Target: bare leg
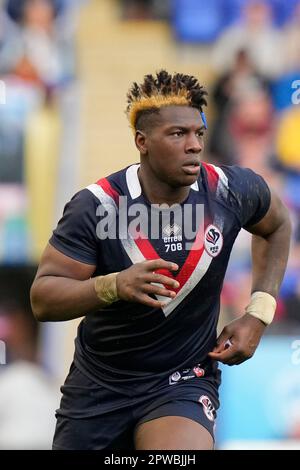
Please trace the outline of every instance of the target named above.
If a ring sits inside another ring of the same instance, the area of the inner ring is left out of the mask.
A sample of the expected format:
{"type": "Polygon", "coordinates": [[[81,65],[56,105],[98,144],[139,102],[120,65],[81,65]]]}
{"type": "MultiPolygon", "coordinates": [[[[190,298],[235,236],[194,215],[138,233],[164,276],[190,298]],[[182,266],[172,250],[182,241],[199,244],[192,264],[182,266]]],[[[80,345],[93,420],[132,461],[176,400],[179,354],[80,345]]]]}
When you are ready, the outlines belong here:
{"type": "Polygon", "coordinates": [[[213,450],[213,439],[209,432],[202,426],[198,423],[188,418],[176,416],[168,416],[151,420],[140,425],[136,428],[135,435],[135,447],[139,450],[213,450]]]}

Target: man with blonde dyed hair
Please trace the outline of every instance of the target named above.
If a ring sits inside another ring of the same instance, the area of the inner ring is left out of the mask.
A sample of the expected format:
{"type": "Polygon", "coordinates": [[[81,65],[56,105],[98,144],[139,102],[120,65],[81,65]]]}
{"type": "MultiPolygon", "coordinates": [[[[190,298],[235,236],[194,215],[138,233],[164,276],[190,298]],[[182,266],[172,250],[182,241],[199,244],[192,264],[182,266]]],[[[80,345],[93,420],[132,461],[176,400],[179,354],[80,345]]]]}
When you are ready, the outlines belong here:
{"type": "Polygon", "coordinates": [[[74,359],[62,390],[63,396],[57,415],[57,423],[53,449],[212,449],[220,380],[219,361],[229,365],[239,364],[252,356],[266,327],[273,319],[278,291],[286,265],[290,235],[290,224],[287,211],[262,178],[250,170],[237,167],[217,167],[200,161],[204,145],[206,92],[194,77],[177,73],[172,75],[163,70],[154,75],[147,75],[141,84],[134,83],[129,91],[127,112],[141,161],[100,180],[76,194],[66,207],[45,251],[31,291],[32,305],[36,318],[42,321],[62,321],[84,316],[78,330],[74,359]],[[227,326],[217,339],[216,328],[219,314],[221,289],[233,243],[242,227],[253,233],[253,276],[252,295],[245,313],[227,326]]]}

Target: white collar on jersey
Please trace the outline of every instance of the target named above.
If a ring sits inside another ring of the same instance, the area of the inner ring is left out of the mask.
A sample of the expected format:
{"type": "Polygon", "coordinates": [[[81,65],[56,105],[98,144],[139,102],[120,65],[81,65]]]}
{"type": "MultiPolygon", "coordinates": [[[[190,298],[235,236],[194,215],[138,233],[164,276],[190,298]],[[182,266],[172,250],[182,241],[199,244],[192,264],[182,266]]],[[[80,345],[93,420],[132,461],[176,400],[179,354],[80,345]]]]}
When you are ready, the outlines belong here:
{"type": "MultiPolygon", "coordinates": [[[[140,196],[142,191],[137,172],[140,166],[140,164],[136,164],[129,166],[126,172],[126,181],[129,192],[132,199],[135,199],[140,196]]],[[[198,181],[195,181],[191,187],[191,189],[196,190],[194,191],[199,191],[198,181]]]]}

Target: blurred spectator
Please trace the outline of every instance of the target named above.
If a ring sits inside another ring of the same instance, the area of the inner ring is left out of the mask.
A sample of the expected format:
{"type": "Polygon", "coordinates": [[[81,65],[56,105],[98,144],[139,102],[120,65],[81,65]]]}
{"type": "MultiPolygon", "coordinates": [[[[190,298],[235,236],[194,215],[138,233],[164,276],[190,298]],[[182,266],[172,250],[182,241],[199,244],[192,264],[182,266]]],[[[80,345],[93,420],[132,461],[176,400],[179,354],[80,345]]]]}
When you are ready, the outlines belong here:
{"type": "Polygon", "coordinates": [[[170,6],[171,0],[164,0],[163,2],[160,0],[121,0],[122,18],[126,20],[142,20],[165,19],[169,19],[170,13],[170,6]]]}
{"type": "Polygon", "coordinates": [[[38,365],[25,361],[18,361],[8,366],[2,365],[0,371],[0,449],[11,450],[38,450],[51,449],[53,432],[55,428],[55,419],[53,410],[58,407],[59,399],[58,388],[45,374],[38,365]]]}
{"type": "Polygon", "coordinates": [[[267,79],[256,71],[254,66],[250,59],[246,50],[242,49],[237,51],[234,63],[232,68],[221,76],[214,85],[211,93],[213,98],[216,110],[216,119],[214,123],[210,138],[209,151],[217,162],[225,164],[231,164],[236,162],[235,151],[229,129],[229,122],[231,111],[235,104],[245,97],[261,92],[268,92],[269,88],[269,83],[267,79]]]}
{"type": "Polygon", "coordinates": [[[286,72],[295,71],[300,71],[300,0],[296,5],[291,18],[286,25],[283,31],[284,45],[283,53],[284,63],[284,67],[286,72]]]}
{"type": "MultiPolygon", "coordinates": [[[[46,87],[53,87],[58,86],[70,79],[74,77],[75,66],[73,42],[70,38],[66,37],[64,31],[56,28],[55,21],[55,17],[58,11],[51,0],[23,0],[18,6],[22,6],[14,16],[18,21],[19,27],[11,34],[6,37],[0,52],[0,73],[5,74],[12,74],[17,76],[24,80],[46,87]]],[[[8,2],[8,11],[10,11],[11,2],[8,2]]]]}
{"type": "Polygon", "coordinates": [[[272,155],[272,143],[274,124],[273,119],[272,104],[269,96],[264,91],[255,91],[252,93],[248,93],[239,97],[236,101],[232,109],[229,124],[230,134],[232,138],[235,149],[236,160],[241,166],[250,167],[255,171],[263,175],[268,162],[272,155]]]}
{"type": "MultiPolygon", "coordinates": [[[[24,15],[24,10],[26,6],[26,4],[28,0],[3,0],[3,5],[5,2],[6,6],[6,9],[9,15],[13,20],[17,22],[21,22],[24,15]]],[[[56,15],[60,14],[62,10],[66,0],[49,0],[49,3],[51,3],[53,10],[55,14],[56,15]]]]}
{"type": "MultiPolygon", "coordinates": [[[[31,313],[19,303],[11,301],[2,301],[0,307],[0,339],[5,345],[5,359],[0,366],[0,449],[51,449],[52,438],[55,425],[55,420],[53,410],[57,407],[59,398],[58,388],[38,365],[38,347],[38,326],[31,313]]],[[[2,290],[1,297],[6,296],[2,290]]]]}
{"type": "Polygon", "coordinates": [[[4,341],[6,348],[6,363],[10,364],[18,360],[24,360],[34,362],[37,360],[37,337],[38,327],[31,313],[27,312],[20,304],[11,301],[0,304],[0,340],[4,341]]]}
{"type": "Polygon", "coordinates": [[[6,106],[0,106],[0,183],[22,183],[24,179],[23,145],[24,141],[24,127],[30,113],[42,105],[44,97],[42,90],[29,83],[12,76],[5,78],[6,94],[6,106]]]}
{"type": "Polygon", "coordinates": [[[6,86],[7,102],[0,110],[0,154],[2,162],[0,169],[0,182],[23,182],[23,151],[24,127],[30,113],[42,106],[45,96],[49,96],[49,92],[67,84],[74,77],[75,67],[74,48],[72,38],[66,34],[64,29],[56,29],[55,15],[58,11],[50,0],[23,0],[19,3],[8,1],[7,7],[13,18],[17,19],[18,23],[6,31],[0,53],[0,75],[5,81],[6,86]]]}
{"type": "Polygon", "coordinates": [[[152,0],[122,0],[121,4],[122,6],[122,13],[123,19],[130,20],[134,19],[137,20],[144,20],[153,18],[152,5],[152,0]]]}
{"type": "Polygon", "coordinates": [[[245,49],[248,53],[250,58],[258,72],[267,77],[271,78],[278,75],[282,69],[282,37],[280,32],[273,27],[271,9],[266,1],[251,0],[245,3],[241,20],[224,31],[215,45],[212,57],[212,62],[217,71],[221,73],[232,68],[234,60],[238,50],[245,49]]]}

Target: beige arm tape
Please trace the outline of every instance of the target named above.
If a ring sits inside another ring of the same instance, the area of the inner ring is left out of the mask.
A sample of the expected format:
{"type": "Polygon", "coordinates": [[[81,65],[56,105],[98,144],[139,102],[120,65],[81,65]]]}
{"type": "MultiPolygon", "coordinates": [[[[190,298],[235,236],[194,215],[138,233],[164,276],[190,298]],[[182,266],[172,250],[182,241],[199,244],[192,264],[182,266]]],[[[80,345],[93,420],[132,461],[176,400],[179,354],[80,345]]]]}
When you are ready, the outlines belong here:
{"type": "Polygon", "coordinates": [[[110,304],[118,300],[119,300],[117,293],[116,279],[118,272],[113,273],[103,276],[96,276],[94,286],[98,299],[106,303],[110,304]]]}
{"type": "Polygon", "coordinates": [[[251,299],[249,304],[246,308],[246,313],[250,314],[255,317],[259,319],[268,326],[272,321],[275,313],[276,307],[276,301],[274,297],[268,293],[264,292],[257,291],[251,295],[251,299]]]}

